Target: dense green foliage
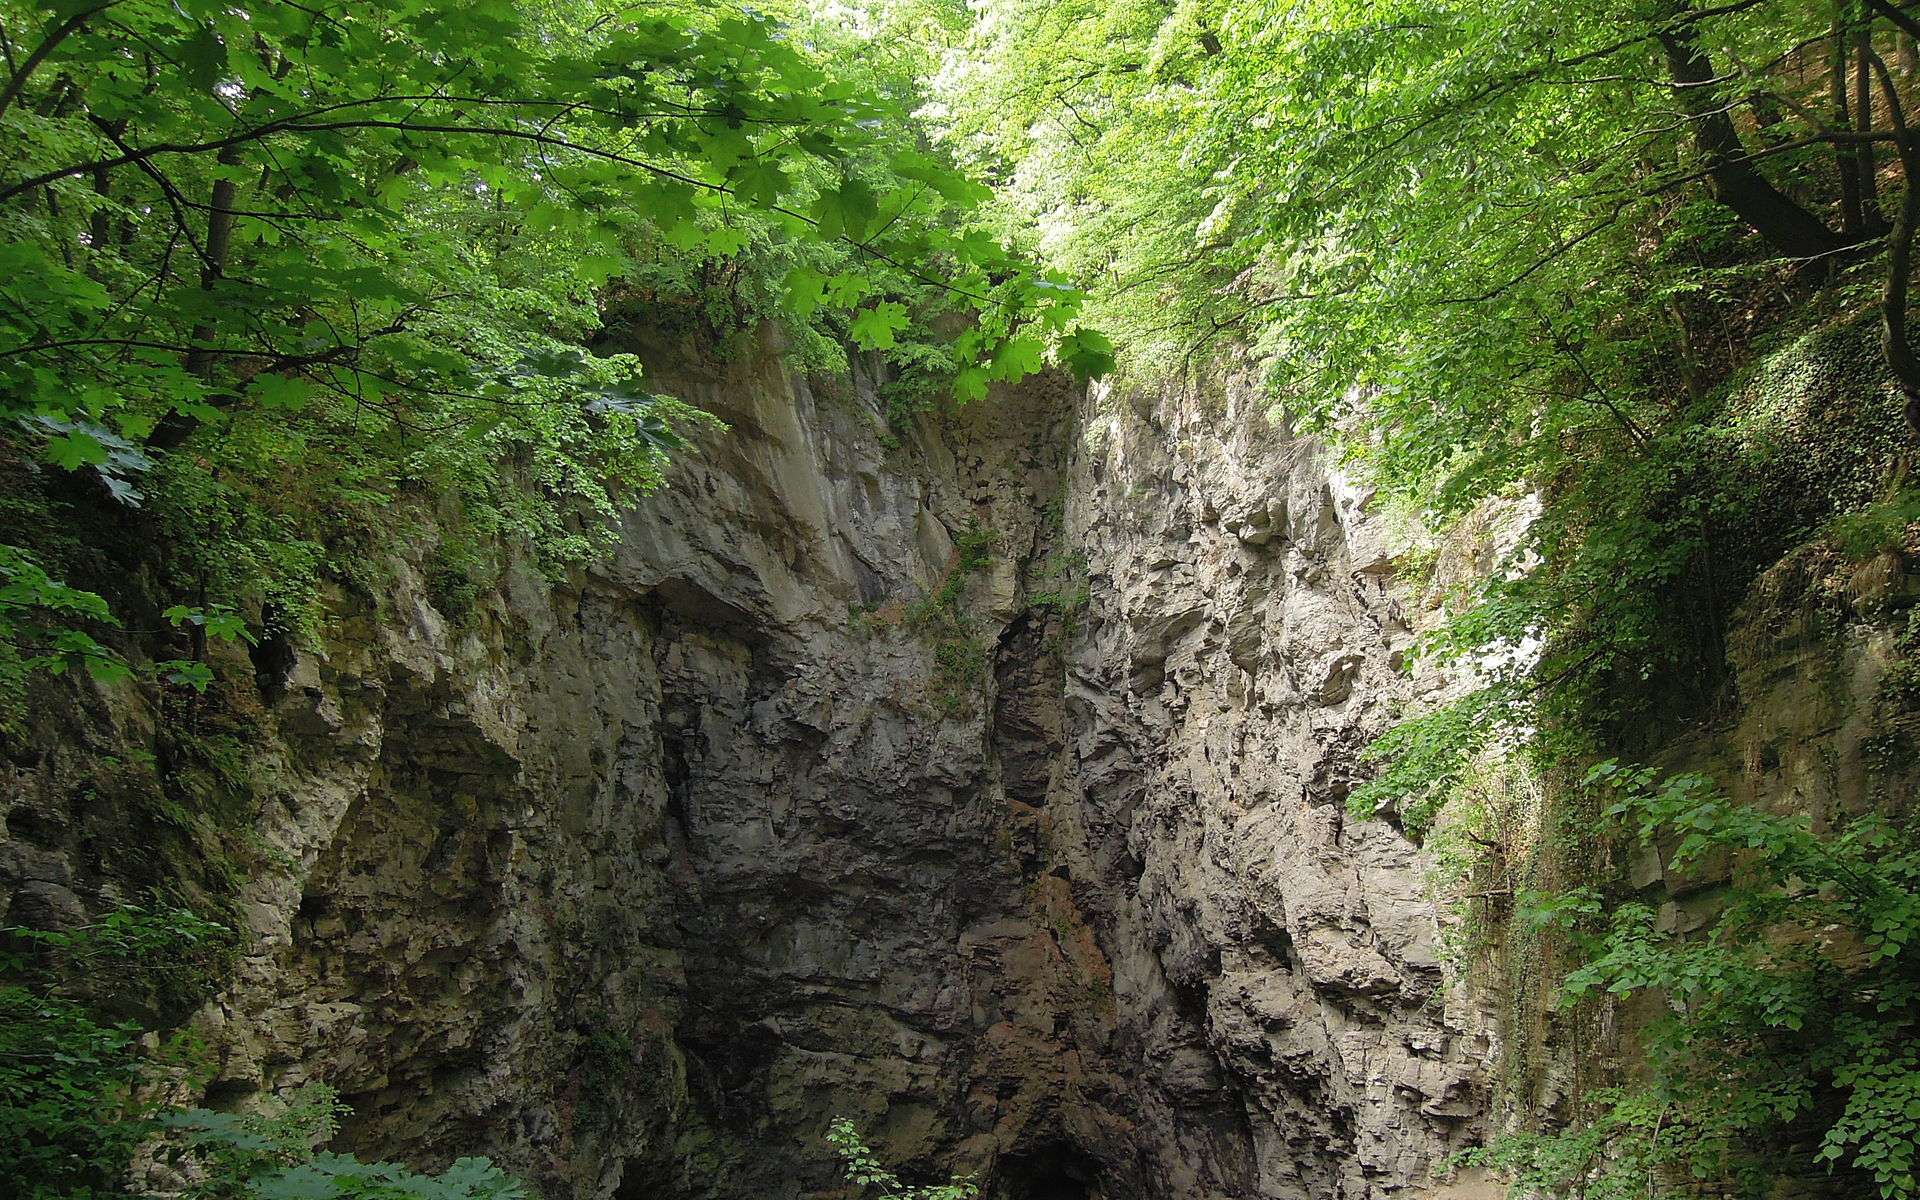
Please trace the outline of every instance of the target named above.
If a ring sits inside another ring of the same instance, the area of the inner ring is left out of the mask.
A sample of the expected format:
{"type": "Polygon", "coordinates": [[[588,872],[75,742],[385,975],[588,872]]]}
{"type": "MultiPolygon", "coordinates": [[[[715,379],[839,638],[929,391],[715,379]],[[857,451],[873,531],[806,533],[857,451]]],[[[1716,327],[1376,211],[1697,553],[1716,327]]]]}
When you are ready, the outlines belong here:
{"type": "Polygon", "coordinates": [[[119,1176],[142,1135],[142,1126],[130,1116],[133,1090],[140,1081],[139,1026],[129,1023],[101,1024],[77,1004],[12,986],[0,986],[0,1164],[31,1200],[118,1194],[119,1176]]]}
{"type": "Polygon", "coordinates": [[[315,1151],[313,1147],[333,1135],[344,1109],[325,1086],[309,1085],[288,1096],[271,1114],[234,1114],[195,1110],[164,1113],[157,1122],[161,1139],[158,1154],[181,1167],[192,1181],[185,1193],[194,1200],[428,1200],[527,1200],[528,1190],[485,1158],[469,1157],[456,1160],[441,1174],[423,1174],[394,1163],[365,1163],[349,1155],[315,1151]]]}
{"type": "MultiPolygon", "coordinates": [[[[380,564],[408,533],[446,538],[470,579],[503,544],[556,572],[593,554],[621,497],[658,485],[665,456],[705,417],[645,387],[638,359],[618,344],[595,349],[609,309],[699,309],[712,336],[780,317],[816,368],[849,348],[895,354],[914,387],[969,399],[1039,368],[1048,355],[1095,374],[1110,362],[1103,339],[1074,325],[1078,294],[1017,259],[967,217],[984,192],[912,135],[905,61],[862,55],[799,10],[784,22],[743,6],[478,5],[431,2],[240,6],[117,0],[0,6],[6,81],[0,89],[0,456],[20,493],[0,530],[10,677],[35,664],[116,672],[102,602],[59,580],[122,582],[138,566],[143,602],[167,613],[197,662],[215,622],[236,614],[267,635],[311,636],[323,578],[379,592],[380,564]],[[908,336],[951,313],[950,334],[908,336]]],[[[168,664],[161,676],[204,687],[206,674],[168,664]]]]}

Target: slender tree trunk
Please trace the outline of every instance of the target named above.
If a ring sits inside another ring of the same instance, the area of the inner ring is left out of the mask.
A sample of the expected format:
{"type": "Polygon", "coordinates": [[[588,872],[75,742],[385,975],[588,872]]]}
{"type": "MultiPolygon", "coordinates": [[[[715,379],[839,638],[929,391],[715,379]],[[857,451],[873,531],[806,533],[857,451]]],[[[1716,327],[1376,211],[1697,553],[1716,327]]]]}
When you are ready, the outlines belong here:
{"type": "MultiPolygon", "coordinates": [[[[237,186],[231,179],[218,179],[211,190],[201,278],[201,290],[211,291],[225,275],[235,221],[234,205],[237,198],[237,186]]],[[[158,450],[172,450],[182,444],[198,425],[196,419],[178,412],[168,412],[157,424],[147,439],[147,447],[158,450]]],[[[186,370],[205,379],[210,378],[216,359],[215,354],[193,348],[186,353],[183,364],[186,370]]],[[[217,160],[223,167],[232,167],[243,161],[245,151],[239,146],[230,146],[218,152],[217,160]]],[[[217,332],[212,325],[202,322],[194,327],[190,335],[191,344],[198,345],[208,342],[217,332]]]]}
{"type": "MultiPolygon", "coordinates": [[[[1854,124],[1848,92],[1849,39],[1842,0],[1836,0],[1835,13],[1830,40],[1829,81],[1831,108],[1831,125],[1836,129],[1851,129],[1854,124]]],[[[1856,239],[1862,235],[1866,223],[1862,197],[1859,158],[1848,146],[1835,145],[1835,157],[1841,200],[1842,231],[1849,238],[1856,239]]]]}
{"type": "Polygon", "coordinates": [[[1911,347],[1908,319],[1914,240],[1920,229],[1920,141],[1909,126],[1897,88],[1886,65],[1869,49],[1869,58],[1880,81],[1904,177],[1901,201],[1888,238],[1888,261],[1882,296],[1882,351],[1885,360],[1905,396],[1905,416],[1910,435],[1920,439],[1920,366],[1911,347]]]}
{"type": "MultiPolygon", "coordinates": [[[[214,183],[209,200],[209,212],[205,243],[205,256],[201,276],[202,290],[212,290],[225,273],[235,221],[233,207],[238,189],[232,180],[222,177],[214,183]]],[[[185,364],[187,370],[204,377],[212,367],[213,356],[198,350],[189,352],[185,364]]],[[[223,167],[239,165],[244,154],[238,146],[231,146],[219,152],[216,159],[223,167]]],[[[211,326],[203,324],[193,328],[192,338],[195,343],[207,342],[215,332],[211,326]]]]}
{"type": "Polygon", "coordinates": [[[1920,362],[1916,362],[1908,336],[1908,308],[1911,283],[1913,242],[1920,223],[1920,189],[1910,174],[1889,239],[1889,257],[1882,301],[1882,353],[1905,397],[1904,413],[1910,434],[1920,439],[1920,362]]]}
{"type": "MultiPolygon", "coordinates": [[[[96,207],[90,217],[88,233],[89,245],[88,255],[90,272],[97,272],[97,260],[107,249],[112,232],[111,225],[111,213],[105,203],[96,207]]],[[[111,172],[105,168],[97,168],[93,173],[93,185],[95,193],[104,200],[111,196],[111,172]]],[[[127,122],[124,118],[107,125],[113,136],[117,137],[125,133],[127,122]]]]}
{"type": "MultiPolygon", "coordinates": [[[[1854,47],[1854,84],[1853,129],[1863,134],[1873,127],[1873,97],[1869,59],[1873,52],[1871,15],[1862,2],[1853,33],[1854,47]]],[[[1879,205],[1876,156],[1872,142],[1862,141],[1855,148],[1863,221],[1862,232],[1870,237],[1886,232],[1887,225],[1879,205]]]]}
{"type": "Polygon", "coordinates": [[[1676,25],[1659,33],[1677,101],[1691,119],[1693,134],[1714,197],[1736,213],[1782,254],[1798,258],[1811,258],[1844,248],[1854,240],[1839,236],[1818,217],[1776,187],[1755,167],[1715,89],[1716,76],[1711,62],[1699,48],[1689,27],[1676,25]]]}
{"type": "Polygon", "coordinates": [[[1920,42],[1912,34],[1904,32],[1896,34],[1900,73],[1905,78],[1910,80],[1920,73],[1920,42]]]}

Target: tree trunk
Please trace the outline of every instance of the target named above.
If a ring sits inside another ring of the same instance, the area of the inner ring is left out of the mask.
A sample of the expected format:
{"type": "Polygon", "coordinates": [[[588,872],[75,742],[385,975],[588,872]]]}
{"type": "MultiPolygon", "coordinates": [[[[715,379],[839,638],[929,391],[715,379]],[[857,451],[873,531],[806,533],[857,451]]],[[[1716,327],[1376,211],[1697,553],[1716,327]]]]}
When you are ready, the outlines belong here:
{"type": "MultiPolygon", "coordinates": [[[[1865,133],[1873,126],[1873,102],[1869,64],[1872,47],[1871,19],[1863,3],[1854,32],[1854,86],[1853,127],[1856,132],[1865,133]]],[[[1887,224],[1879,205],[1876,156],[1872,142],[1862,141],[1855,147],[1863,220],[1862,231],[1868,236],[1878,236],[1886,231],[1887,224]]]]}
{"type": "MultiPolygon", "coordinates": [[[[1854,125],[1848,93],[1848,53],[1849,41],[1842,0],[1836,0],[1830,43],[1829,70],[1829,86],[1831,102],[1831,126],[1836,129],[1850,129],[1854,125]]],[[[1859,159],[1847,146],[1836,145],[1835,156],[1841,200],[1842,231],[1847,237],[1856,239],[1862,235],[1866,224],[1862,196],[1859,159]]]]}
{"type": "Polygon", "coordinates": [[[1844,248],[1856,239],[1842,238],[1811,212],[1773,185],[1754,165],[1714,87],[1716,76],[1711,62],[1698,47],[1689,28],[1677,24],[1659,34],[1677,100],[1691,119],[1695,144],[1701,156],[1714,198],[1735,212],[1779,252],[1794,258],[1811,258],[1844,248]]]}
{"type": "MultiPolygon", "coordinates": [[[[220,178],[213,185],[209,199],[201,282],[202,290],[211,291],[225,275],[235,221],[234,205],[237,198],[237,187],[230,179],[220,178]]],[[[166,451],[178,448],[198,426],[198,420],[177,411],[170,411],[164,415],[147,438],[146,445],[151,449],[166,451]]],[[[205,379],[211,379],[217,356],[201,349],[189,349],[183,363],[186,370],[205,379]]],[[[239,146],[229,146],[219,152],[215,160],[223,167],[236,166],[244,160],[244,149],[239,146]]],[[[190,339],[195,346],[209,341],[217,330],[203,321],[192,329],[190,339]]]]}
{"type": "Polygon", "coordinates": [[[1882,296],[1882,355],[1905,396],[1905,416],[1910,435],[1920,439],[1920,364],[1912,351],[1908,328],[1908,316],[1914,242],[1920,227],[1920,145],[1907,121],[1899,94],[1885,63],[1868,53],[1882,86],[1889,118],[1895,134],[1895,146],[1904,177],[1901,201],[1888,238],[1888,261],[1882,296]]]}

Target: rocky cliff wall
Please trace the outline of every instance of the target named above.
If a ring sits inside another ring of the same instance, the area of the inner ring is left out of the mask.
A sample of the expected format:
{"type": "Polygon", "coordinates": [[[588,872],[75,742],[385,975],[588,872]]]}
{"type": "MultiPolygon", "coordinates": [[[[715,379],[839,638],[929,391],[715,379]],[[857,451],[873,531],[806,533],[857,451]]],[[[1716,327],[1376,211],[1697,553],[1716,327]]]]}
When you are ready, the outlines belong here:
{"type": "MultiPolygon", "coordinates": [[[[1473,1135],[1484,1100],[1485,1019],[1443,975],[1413,847],[1385,825],[1345,817],[1356,752],[1403,697],[1393,660],[1405,640],[1380,529],[1314,446],[1267,427],[1238,388],[1096,397],[1049,378],[894,438],[863,379],[815,390],[766,355],[727,365],[656,351],[664,384],[730,422],[628,516],[611,560],[557,590],[521,572],[456,620],[409,564],[380,603],[342,593],[321,644],[224,665],[223,704],[244,731],[246,784],[227,799],[232,886],[247,945],[232,980],[194,1018],[218,1058],[207,1102],[230,1107],[318,1078],[353,1105],[344,1147],[428,1165],[487,1152],[556,1197],[795,1198],[835,1186],[820,1135],[833,1114],[853,1117],[883,1156],[923,1172],[972,1171],[1011,1198],[1380,1197],[1422,1191],[1430,1161],[1473,1135]]],[[[131,778],[161,719],[151,695],[73,691],[43,707],[31,749],[9,765],[0,908],[10,923],[66,924],[165,875],[216,888],[207,820],[131,778]]]]}
{"type": "Polygon", "coordinates": [[[1385,533],[1317,447],[1268,426],[1249,389],[1229,382],[1218,393],[1151,393],[1117,399],[1087,421],[1070,491],[1070,536],[1093,564],[1095,610],[1070,664],[1068,693],[1073,735],[1058,811],[1100,868],[1085,889],[1114,962],[1122,1031],[1139,1045],[1142,1115],[1158,1131],[1154,1176],[1171,1182],[1170,1195],[1371,1196],[1420,1187],[1433,1156],[1470,1135],[1484,1099],[1477,1075],[1489,1046],[1482,1016],[1444,976],[1435,949],[1437,910],[1424,893],[1413,847],[1384,823],[1351,821],[1342,802],[1361,771],[1355,757],[1406,696],[1396,659],[1410,636],[1392,592],[1385,533]]]}

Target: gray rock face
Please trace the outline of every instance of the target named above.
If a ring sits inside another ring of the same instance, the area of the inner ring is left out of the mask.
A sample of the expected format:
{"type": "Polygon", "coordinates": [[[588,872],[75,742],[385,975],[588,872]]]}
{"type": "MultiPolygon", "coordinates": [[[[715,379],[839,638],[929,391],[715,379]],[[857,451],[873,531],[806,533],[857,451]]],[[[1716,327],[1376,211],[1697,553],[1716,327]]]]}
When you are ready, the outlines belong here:
{"type": "MultiPolygon", "coordinates": [[[[1056,378],[1035,382],[888,445],[862,381],[818,395],[765,355],[750,363],[663,371],[664,383],[733,426],[682,463],[672,486],[634,508],[612,560],[557,591],[518,575],[462,623],[447,621],[408,570],[380,616],[345,601],[323,648],[305,649],[258,696],[249,867],[237,901],[250,942],[232,982],[195,1017],[219,1057],[209,1103],[236,1106],[311,1078],[330,1082],[354,1108],[344,1147],[434,1165],[461,1153],[487,1152],[555,1197],[751,1198],[838,1194],[821,1133],[837,1113],[856,1120],[882,1155],[923,1172],[976,1171],[1002,1198],[1372,1198],[1421,1192],[1429,1164],[1473,1133],[1483,1104],[1484,1022],[1444,976],[1412,846],[1385,825],[1345,817],[1358,751],[1404,687],[1387,664],[1403,641],[1381,532],[1316,449],[1232,411],[1243,396],[1087,398],[1056,378]]],[[[0,857],[0,910],[16,921],[65,920],[130,889],[123,863],[101,852],[87,759],[152,737],[150,700],[131,693],[74,698],[71,729],[13,772],[0,857]]]]}
{"type": "Polygon", "coordinates": [[[1056,803],[1072,858],[1091,860],[1082,896],[1114,966],[1119,1031],[1130,1047],[1146,1155],[1140,1195],[1360,1198],[1421,1189],[1433,1157],[1468,1135],[1484,1101],[1479,1073],[1488,1049],[1484,1019],[1448,981],[1435,954],[1436,912],[1422,891],[1413,847],[1385,824],[1349,820],[1342,804],[1358,772],[1355,751],[1381,729],[1404,686],[1388,664],[1409,634],[1386,587],[1383,535],[1315,446],[1269,429],[1237,387],[1221,398],[1162,394],[1090,420],[1070,486],[1069,539],[1084,548],[1095,579],[1093,612],[1071,658],[1066,688],[1072,740],[1056,803]]]}

